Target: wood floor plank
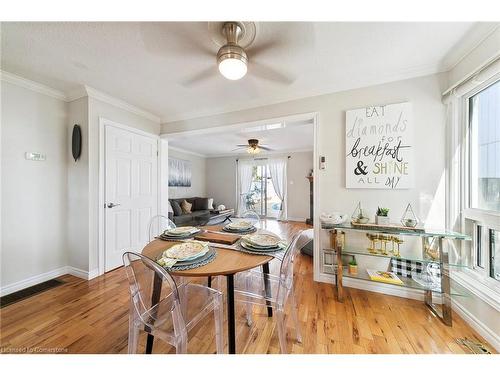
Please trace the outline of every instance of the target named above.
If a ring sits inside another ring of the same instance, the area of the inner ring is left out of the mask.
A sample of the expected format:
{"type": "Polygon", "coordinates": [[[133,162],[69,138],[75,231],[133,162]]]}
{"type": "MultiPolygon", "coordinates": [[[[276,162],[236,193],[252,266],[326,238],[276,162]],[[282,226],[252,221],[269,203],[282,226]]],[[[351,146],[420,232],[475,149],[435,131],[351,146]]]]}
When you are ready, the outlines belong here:
{"type": "MultiPolygon", "coordinates": [[[[311,257],[299,255],[294,269],[296,298],[303,339],[302,343],[296,342],[294,329],[291,319],[287,319],[287,350],[292,353],[466,353],[463,347],[456,343],[455,339],[465,337],[482,342],[486,342],[456,314],[453,315],[454,327],[447,327],[418,301],[385,295],[345,287],[345,303],[336,302],[334,288],[330,285],[313,281],[313,263],[311,257]]],[[[27,347],[60,348],[69,353],[127,353],[129,294],[125,271],[120,268],[88,282],[66,274],[60,278],[65,284],[0,309],[0,347],[5,349],[27,347]]],[[[253,324],[249,327],[246,323],[244,306],[237,302],[236,316],[237,352],[242,353],[279,353],[280,349],[275,318],[269,318],[265,307],[253,306],[253,324]]],[[[189,333],[188,353],[215,353],[215,343],[213,319],[206,319],[189,333]]],[[[266,220],[264,223],[268,230],[280,233],[284,238],[291,238],[296,231],[307,228],[306,224],[266,220]]],[[[175,353],[174,348],[157,339],[152,353],[175,353]]],[[[139,343],[140,350],[144,351],[147,334],[141,333],[139,343]]],[[[225,282],[224,278],[213,281],[224,293],[225,282]]],[[[279,262],[273,261],[270,268],[275,274],[279,269],[279,262]]],[[[224,322],[224,337],[227,337],[227,326],[224,322]]],[[[203,283],[204,279],[193,281],[203,283]]]]}

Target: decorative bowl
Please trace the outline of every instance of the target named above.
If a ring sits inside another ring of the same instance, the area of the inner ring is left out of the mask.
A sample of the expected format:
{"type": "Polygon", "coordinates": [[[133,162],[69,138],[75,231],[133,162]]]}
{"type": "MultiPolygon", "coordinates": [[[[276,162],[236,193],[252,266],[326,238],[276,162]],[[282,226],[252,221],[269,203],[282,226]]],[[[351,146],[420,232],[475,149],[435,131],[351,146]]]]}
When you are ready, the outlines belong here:
{"type": "Polygon", "coordinates": [[[320,220],[323,224],[330,225],[336,225],[345,222],[347,215],[336,212],[330,213],[332,214],[322,213],[320,216],[320,220]]]}

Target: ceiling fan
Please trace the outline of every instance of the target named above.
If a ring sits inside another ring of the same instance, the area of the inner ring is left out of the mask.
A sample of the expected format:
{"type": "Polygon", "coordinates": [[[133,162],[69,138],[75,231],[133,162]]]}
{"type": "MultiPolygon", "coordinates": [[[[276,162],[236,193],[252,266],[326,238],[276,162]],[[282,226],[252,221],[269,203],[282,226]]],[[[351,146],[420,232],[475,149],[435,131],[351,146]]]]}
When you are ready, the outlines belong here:
{"type": "Polygon", "coordinates": [[[260,153],[261,150],[272,151],[274,150],[269,147],[270,146],[259,144],[259,140],[257,139],[249,139],[247,144],[238,144],[236,148],[231,151],[243,150],[241,149],[246,149],[247,153],[252,154],[256,154],[260,153]]]}
{"type": "MultiPolygon", "coordinates": [[[[238,80],[244,77],[248,73],[254,76],[282,84],[291,84],[295,79],[261,62],[256,61],[255,58],[267,51],[275,49],[281,44],[276,41],[272,41],[259,45],[250,48],[254,41],[257,31],[257,25],[253,22],[240,22],[233,21],[229,22],[209,22],[209,33],[213,42],[220,47],[216,55],[212,52],[207,50],[206,46],[200,46],[198,42],[196,46],[200,55],[215,58],[219,72],[223,76],[229,80],[238,80]]],[[[216,71],[213,66],[196,74],[184,82],[185,85],[192,85],[217,75],[216,71]]]]}

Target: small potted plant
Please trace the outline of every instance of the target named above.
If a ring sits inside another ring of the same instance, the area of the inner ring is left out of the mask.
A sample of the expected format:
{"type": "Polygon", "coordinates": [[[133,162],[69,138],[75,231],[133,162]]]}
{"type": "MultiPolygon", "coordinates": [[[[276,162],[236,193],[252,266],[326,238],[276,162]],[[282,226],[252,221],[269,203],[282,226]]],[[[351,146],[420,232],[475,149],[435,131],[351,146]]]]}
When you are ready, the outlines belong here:
{"type": "Polygon", "coordinates": [[[348,266],[349,270],[349,274],[353,275],[357,275],[358,271],[358,268],[356,260],[354,256],[353,257],[351,261],[350,261],[348,266]]]}
{"type": "Polygon", "coordinates": [[[381,225],[388,225],[390,221],[388,216],[389,210],[388,208],[384,208],[378,207],[376,214],[376,224],[381,225]]]}

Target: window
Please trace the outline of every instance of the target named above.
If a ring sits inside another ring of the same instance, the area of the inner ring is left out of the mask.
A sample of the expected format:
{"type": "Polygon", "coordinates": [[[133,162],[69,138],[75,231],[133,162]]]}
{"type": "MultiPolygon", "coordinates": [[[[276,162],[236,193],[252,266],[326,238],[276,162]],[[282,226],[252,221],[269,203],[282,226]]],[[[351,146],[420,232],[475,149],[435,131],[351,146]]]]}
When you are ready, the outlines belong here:
{"type": "Polygon", "coordinates": [[[468,132],[469,136],[467,157],[468,173],[466,173],[466,195],[465,200],[468,207],[465,211],[465,219],[473,224],[473,249],[475,273],[488,283],[500,281],[500,79],[479,90],[468,98],[466,104],[468,111],[468,132]]]}
{"type": "Polygon", "coordinates": [[[500,80],[476,94],[469,99],[470,130],[471,134],[470,181],[470,207],[480,209],[500,212],[500,80]]]}
{"type": "Polygon", "coordinates": [[[490,267],[490,277],[500,281],[500,231],[496,230],[490,229],[490,241],[489,239],[490,247],[490,260],[491,258],[490,267]]]}

